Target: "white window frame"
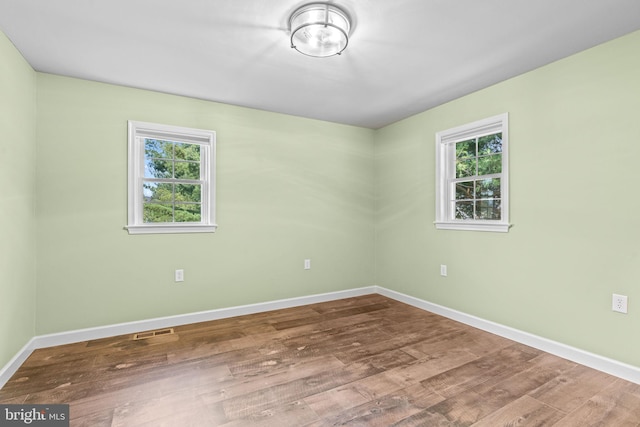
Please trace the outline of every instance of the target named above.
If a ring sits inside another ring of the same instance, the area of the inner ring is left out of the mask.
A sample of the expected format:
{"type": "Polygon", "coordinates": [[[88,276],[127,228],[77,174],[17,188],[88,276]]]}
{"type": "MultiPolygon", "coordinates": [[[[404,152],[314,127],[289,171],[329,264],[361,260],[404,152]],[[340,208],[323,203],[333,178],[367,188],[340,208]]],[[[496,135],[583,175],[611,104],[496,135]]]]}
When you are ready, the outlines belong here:
{"type": "Polygon", "coordinates": [[[508,112],[436,133],[436,219],[434,223],[437,229],[503,232],[508,232],[510,227],[509,220],[509,205],[508,132],[508,112]],[[501,220],[466,219],[455,219],[453,209],[453,201],[455,197],[455,164],[456,160],[455,143],[469,139],[502,132],[502,168],[501,173],[495,175],[500,177],[501,189],[501,220]]]}
{"type": "Polygon", "coordinates": [[[216,136],[214,131],[135,121],[129,120],[128,125],[128,224],[126,228],[130,234],[196,233],[205,232],[215,232],[217,225],[215,221],[215,160],[216,136]],[[200,145],[201,161],[200,173],[201,189],[201,222],[172,223],[143,223],[143,184],[145,165],[145,138],[153,138],[200,145]]]}

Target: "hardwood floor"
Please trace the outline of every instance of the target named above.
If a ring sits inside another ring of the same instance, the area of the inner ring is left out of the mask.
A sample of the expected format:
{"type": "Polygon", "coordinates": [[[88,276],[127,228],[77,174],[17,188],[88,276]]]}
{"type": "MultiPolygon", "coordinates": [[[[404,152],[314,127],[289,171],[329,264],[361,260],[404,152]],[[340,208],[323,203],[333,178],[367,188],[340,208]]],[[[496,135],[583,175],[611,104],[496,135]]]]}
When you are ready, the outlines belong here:
{"type": "Polygon", "coordinates": [[[375,294],[331,302],[176,327],[175,333],[135,341],[128,335],[36,350],[0,392],[0,403],[70,403],[71,426],[101,427],[162,426],[280,426],[486,426],[640,426],[640,386],[375,294]]]}

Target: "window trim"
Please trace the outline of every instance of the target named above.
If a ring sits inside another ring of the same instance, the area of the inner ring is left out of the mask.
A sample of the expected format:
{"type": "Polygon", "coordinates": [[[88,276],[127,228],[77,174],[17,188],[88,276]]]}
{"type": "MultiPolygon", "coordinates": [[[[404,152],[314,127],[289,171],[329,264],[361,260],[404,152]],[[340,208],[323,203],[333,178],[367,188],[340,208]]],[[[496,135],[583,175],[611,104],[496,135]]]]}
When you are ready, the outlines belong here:
{"type": "Polygon", "coordinates": [[[436,133],[435,139],[436,143],[436,219],[434,223],[437,229],[501,232],[508,232],[511,225],[509,221],[509,185],[508,152],[509,145],[508,128],[508,112],[436,133]],[[501,220],[461,220],[453,219],[450,211],[451,207],[450,183],[451,169],[451,144],[468,139],[491,134],[502,131],[502,161],[501,182],[501,220]]]}
{"type": "Polygon", "coordinates": [[[215,232],[217,227],[215,220],[215,177],[216,135],[214,131],[128,120],[128,225],[124,228],[131,234],[158,234],[215,232]],[[141,141],[145,138],[151,138],[166,139],[172,141],[201,145],[201,161],[202,195],[201,206],[202,214],[200,223],[144,223],[142,218],[143,198],[142,181],[144,177],[144,145],[141,141]]]}

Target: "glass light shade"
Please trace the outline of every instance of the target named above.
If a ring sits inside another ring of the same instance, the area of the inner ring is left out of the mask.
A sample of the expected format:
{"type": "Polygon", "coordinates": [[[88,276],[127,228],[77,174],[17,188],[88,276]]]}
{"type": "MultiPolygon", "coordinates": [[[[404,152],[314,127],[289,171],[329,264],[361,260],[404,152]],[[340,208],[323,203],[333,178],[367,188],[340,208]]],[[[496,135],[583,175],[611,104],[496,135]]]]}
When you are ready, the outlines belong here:
{"type": "Polygon", "coordinates": [[[290,17],[291,39],[291,47],[306,55],[316,57],[327,57],[339,54],[347,47],[350,22],[348,15],[342,10],[335,6],[324,3],[313,3],[297,9],[290,17]]]}

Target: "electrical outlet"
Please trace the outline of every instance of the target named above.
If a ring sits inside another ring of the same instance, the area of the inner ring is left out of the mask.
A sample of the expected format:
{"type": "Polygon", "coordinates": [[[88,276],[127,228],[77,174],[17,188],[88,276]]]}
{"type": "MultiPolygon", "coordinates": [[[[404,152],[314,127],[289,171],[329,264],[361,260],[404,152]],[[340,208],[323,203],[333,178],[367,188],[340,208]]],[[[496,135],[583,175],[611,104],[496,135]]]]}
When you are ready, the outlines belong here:
{"type": "Polygon", "coordinates": [[[182,269],[178,269],[176,270],[175,271],[175,282],[183,282],[184,280],[184,270],[182,269]]]}
{"type": "Polygon", "coordinates": [[[447,265],[440,265],[440,275],[446,277],[447,275],[447,265]]]}
{"type": "Polygon", "coordinates": [[[309,259],[305,259],[304,262],[304,269],[307,270],[311,269],[311,260],[309,259]]]}
{"type": "Polygon", "coordinates": [[[624,313],[627,314],[628,297],[623,295],[613,294],[612,297],[612,310],[616,312],[624,313]]]}

